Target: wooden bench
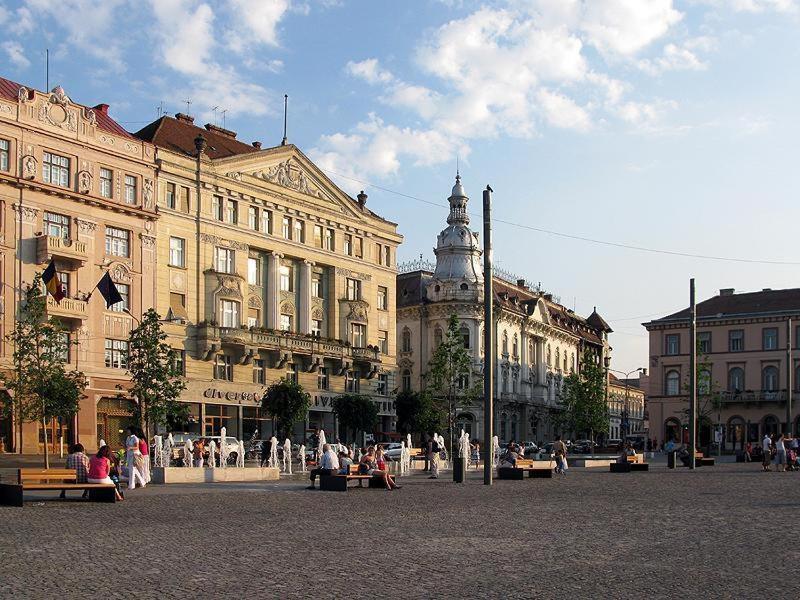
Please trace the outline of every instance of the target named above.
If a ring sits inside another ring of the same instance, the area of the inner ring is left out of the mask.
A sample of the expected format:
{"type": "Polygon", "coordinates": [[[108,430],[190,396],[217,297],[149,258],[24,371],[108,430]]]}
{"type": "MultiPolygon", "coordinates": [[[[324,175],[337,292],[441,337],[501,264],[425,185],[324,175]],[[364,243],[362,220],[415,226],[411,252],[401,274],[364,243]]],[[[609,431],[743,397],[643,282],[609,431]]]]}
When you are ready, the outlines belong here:
{"type": "Polygon", "coordinates": [[[649,471],[649,463],[641,462],[638,455],[634,456],[626,456],[627,462],[625,463],[614,462],[609,464],[609,471],[612,473],[628,473],[634,471],[649,471]]]}
{"type": "Polygon", "coordinates": [[[16,484],[8,483],[0,483],[0,505],[23,507],[23,491],[29,491],[89,490],[88,500],[94,502],[116,502],[116,491],[115,484],[77,483],[77,471],[70,469],[46,469],[24,468],[18,470],[18,480],[16,484]]]}
{"type": "Polygon", "coordinates": [[[369,488],[384,488],[385,484],[382,477],[373,475],[359,474],[357,463],[349,466],[347,474],[320,475],[319,489],[325,491],[347,491],[349,481],[359,481],[359,487],[363,487],[364,481],[367,481],[369,488]]]}
{"type": "Polygon", "coordinates": [[[498,467],[498,479],[518,480],[522,480],[527,471],[529,478],[553,478],[553,472],[552,461],[548,462],[548,466],[536,466],[535,461],[528,459],[517,459],[515,467],[498,467]]]}
{"type": "MultiPolygon", "coordinates": [[[[705,457],[702,451],[697,451],[695,454],[695,467],[706,466],[715,466],[715,459],[712,457],[705,457]]],[[[689,466],[689,457],[687,456],[681,459],[683,466],[689,466]]]]}

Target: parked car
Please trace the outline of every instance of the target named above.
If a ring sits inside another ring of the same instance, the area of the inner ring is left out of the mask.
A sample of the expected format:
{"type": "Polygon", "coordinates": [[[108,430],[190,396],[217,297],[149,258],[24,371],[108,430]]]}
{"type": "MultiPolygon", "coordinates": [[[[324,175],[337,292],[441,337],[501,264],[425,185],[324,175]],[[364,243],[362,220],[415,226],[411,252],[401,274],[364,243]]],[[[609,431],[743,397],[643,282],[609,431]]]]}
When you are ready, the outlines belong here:
{"type": "Polygon", "coordinates": [[[525,442],[521,444],[523,456],[530,456],[535,454],[539,451],[539,447],[533,442],[525,442]]]}
{"type": "Polygon", "coordinates": [[[607,450],[612,451],[618,451],[622,448],[623,442],[621,439],[607,439],[604,446],[607,450]]]}
{"type": "Polygon", "coordinates": [[[571,453],[582,454],[590,454],[596,446],[595,442],[588,440],[576,440],[570,449],[571,453]]]}
{"type": "Polygon", "coordinates": [[[380,446],[382,446],[385,452],[385,455],[388,460],[399,461],[402,449],[402,444],[398,442],[388,442],[386,443],[381,443],[380,446]]]}

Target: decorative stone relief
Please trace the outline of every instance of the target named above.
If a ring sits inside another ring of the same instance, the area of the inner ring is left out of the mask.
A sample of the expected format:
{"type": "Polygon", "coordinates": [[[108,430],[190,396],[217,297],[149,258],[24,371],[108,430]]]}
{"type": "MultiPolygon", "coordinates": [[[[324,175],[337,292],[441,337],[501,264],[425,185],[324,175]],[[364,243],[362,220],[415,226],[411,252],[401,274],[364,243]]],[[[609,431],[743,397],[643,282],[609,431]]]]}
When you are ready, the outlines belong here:
{"type": "Polygon", "coordinates": [[[105,135],[106,134],[101,134],[98,138],[98,140],[102,143],[112,146],[115,144],[115,139],[112,137],[105,135]]]}
{"type": "Polygon", "coordinates": [[[143,196],[144,204],[145,208],[152,208],[153,204],[153,200],[154,184],[152,179],[145,178],[143,185],[143,196]]]}
{"type": "Polygon", "coordinates": [[[323,199],[330,199],[321,190],[310,181],[306,173],[296,164],[290,159],[270,167],[265,171],[257,171],[253,173],[254,176],[287,188],[295,190],[305,194],[323,199]]]}
{"type": "Polygon", "coordinates": [[[92,176],[90,172],[84,170],[78,173],[78,189],[79,193],[85,194],[89,194],[92,190],[92,176]]]}
{"type": "Polygon", "coordinates": [[[227,240],[211,234],[206,233],[202,233],[199,235],[201,242],[205,242],[216,245],[223,246],[227,246],[231,248],[245,251],[249,251],[249,245],[245,243],[227,240]]]}
{"type": "Polygon", "coordinates": [[[10,114],[13,112],[13,108],[9,105],[5,104],[0,104],[0,113],[5,113],[10,114]]]}
{"type": "Polygon", "coordinates": [[[292,302],[285,302],[281,304],[280,309],[281,314],[291,315],[295,315],[295,308],[292,302]]]}
{"type": "Polygon", "coordinates": [[[88,122],[92,126],[96,126],[96,114],[94,110],[88,108],[84,108],[84,116],[88,122]]]}
{"type": "Polygon", "coordinates": [[[41,102],[38,111],[38,117],[39,121],[73,132],[77,132],[77,112],[68,108],[70,100],[61,86],[56,86],[52,91],[48,99],[41,102]]]}
{"type": "Polygon", "coordinates": [[[182,272],[176,271],[171,273],[170,284],[170,288],[179,291],[185,291],[185,278],[182,272]]]}
{"type": "Polygon", "coordinates": [[[215,273],[219,284],[213,295],[218,296],[231,297],[242,300],[242,294],[239,285],[240,279],[236,277],[219,273],[215,273]]]}
{"type": "MultiPolygon", "coordinates": [[[[23,222],[32,223],[36,221],[40,210],[35,208],[26,206],[21,207],[22,218],[23,222]]],[[[17,212],[21,211],[19,205],[15,205],[14,207],[17,212]]]]}
{"type": "Polygon", "coordinates": [[[75,221],[77,225],[79,232],[86,233],[92,233],[96,230],[97,224],[93,222],[78,218],[76,218],[75,221]]]}
{"type": "Polygon", "coordinates": [[[35,157],[31,155],[28,155],[24,157],[22,162],[23,166],[23,177],[27,179],[31,179],[35,178],[37,170],[37,161],[35,157]]]}
{"type": "Polygon", "coordinates": [[[311,313],[312,319],[319,320],[323,320],[324,318],[324,311],[320,308],[314,308],[311,313]]]}
{"type": "Polygon", "coordinates": [[[109,270],[112,280],[123,283],[131,283],[133,278],[128,267],[121,263],[117,263],[109,270]]]}
{"type": "Polygon", "coordinates": [[[150,249],[154,249],[156,245],[156,238],[153,236],[144,234],[140,234],[140,236],[143,248],[150,249]]]}
{"type": "Polygon", "coordinates": [[[349,309],[349,312],[346,317],[347,320],[352,321],[366,322],[368,319],[368,310],[369,306],[365,301],[354,300],[356,301],[345,301],[349,309]]]}
{"type": "Polygon", "coordinates": [[[138,152],[139,148],[138,146],[134,144],[126,141],[124,146],[126,151],[131,152],[138,152]]]}
{"type": "Polygon", "coordinates": [[[232,179],[239,181],[241,181],[242,175],[240,172],[230,172],[226,173],[226,176],[232,179]]]}
{"type": "Polygon", "coordinates": [[[262,307],[262,303],[259,297],[257,296],[250,296],[248,300],[248,307],[256,309],[261,309],[262,307]]]}
{"type": "Polygon", "coordinates": [[[342,268],[336,267],[336,275],[341,275],[347,277],[369,281],[372,279],[372,275],[370,274],[359,273],[346,268],[342,268]]]}
{"type": "Polygon", "coordinates": [[[21,86],[18,92],[18,99],[20,103],[27,103],[30,101],[29,96],[29,91],[27,87],[21,86]]]}

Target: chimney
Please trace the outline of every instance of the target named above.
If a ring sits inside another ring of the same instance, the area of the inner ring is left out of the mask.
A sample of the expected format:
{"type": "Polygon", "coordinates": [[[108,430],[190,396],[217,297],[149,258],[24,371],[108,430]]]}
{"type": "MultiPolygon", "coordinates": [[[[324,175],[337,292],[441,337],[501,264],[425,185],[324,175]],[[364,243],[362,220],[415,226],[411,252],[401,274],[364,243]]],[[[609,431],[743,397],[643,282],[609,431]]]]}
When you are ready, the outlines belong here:
{"type": "Polygon", "coordinates": [[[184,113],[176,113],[175,115],[175,119],[179,121],[191,124],[193,124],[194,120],[194,117],[184,113]]]}
{"type": "Polygon", "coordinates": [[[545,293],[544,296],[545,300],[550,301],[554,300],[553,299],[553,295],[550,293],[545,293]]]}
{"type": "Polygon", "coordinates": [[[204,125],[204,126],[207,131],[219,134],[232,139],[236,139],[236,132],[208,123],[204,125]]]}
{"type": "Polygon", "coordinates": [[[263,144],[259,141],[253,141],[252,144],[253,147],[259,150],[261,149],[262,145],[263,144]]]}
{"type": "Polygon", "coordinates": [[[719,295],[722,296],[730,296],[734,295],[736,289],[732,288],[722,288],[724,289],[720,289],[719,295]]]}
{"type": "Polygon", "coordinates": [[[107,116],[108,112],[109,105],[104,103],[102,103],[95,106],[94,105],[94,110],[95,110],[107,116]]]}
{"type": "Polygon", "coordinates": [[[773,290],[770,288],[764,288],[763,287],[762,292],[769,292],[773,290]]]}
{"type": "Polygon", "coordinates": [[[518,279],[516,283],[518,287],[522,288],[527,289],[526,283],[525,279],[518,279]]]}
{"type": "Polygon", "coordinates": [[[362,189],[361,191],[357,196],[357,200],[360,207],[363,210],[366,204],[366,203],[368,196],[362,189]]]}

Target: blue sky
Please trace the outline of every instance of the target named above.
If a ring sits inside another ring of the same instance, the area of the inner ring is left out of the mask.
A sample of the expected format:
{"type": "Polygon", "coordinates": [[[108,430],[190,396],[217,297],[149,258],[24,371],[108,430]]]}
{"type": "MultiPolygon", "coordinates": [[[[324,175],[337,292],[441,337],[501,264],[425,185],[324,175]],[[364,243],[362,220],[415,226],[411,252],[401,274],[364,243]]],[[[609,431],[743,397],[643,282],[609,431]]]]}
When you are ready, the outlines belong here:
{"type": "Polygon", "coordinates": [[[495,259],[506,269],[542,285],[584,315],[595,307],[611,321],[616,367],[625,370],[648,365],[647,336],[638,323],[686,306],[689,276],[697,279],[700,299],[724,287],[748,290],[797,286],[797,265],[716,261],[610,247],[542,233],[525,226],[623,244],[702,255],[800,263],[796,232],[798,189],[796,160],[800,0],[534,0],[471,2],[467,0],[358,1],[232,0],[217,3],[194,0],[0,0],[0,74],[29,85],[44,88],[44,49],[51,48],[51,87],[60,83],[74,99],[85,104],[110,103],[113,116],[133,131],[155,118],[161,101],[167,113],[186,110],[185,98],[200,122],[224,122],[244,140],[278,144],[282,135],[282,94],[290,94],[289,137],[351,194],[367,189],[370,208],[399,223],[405,238],[399,258],[431,257],[436,234],[443,226],[446,210],[384,189],[444,205],[452,184],[457,156],[474,212],[480,211],[480,190],[489,182],[495,191],[496,224],[495,259]]]}

